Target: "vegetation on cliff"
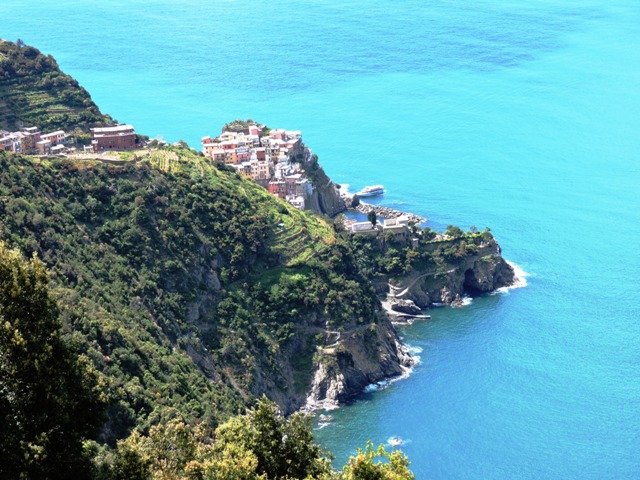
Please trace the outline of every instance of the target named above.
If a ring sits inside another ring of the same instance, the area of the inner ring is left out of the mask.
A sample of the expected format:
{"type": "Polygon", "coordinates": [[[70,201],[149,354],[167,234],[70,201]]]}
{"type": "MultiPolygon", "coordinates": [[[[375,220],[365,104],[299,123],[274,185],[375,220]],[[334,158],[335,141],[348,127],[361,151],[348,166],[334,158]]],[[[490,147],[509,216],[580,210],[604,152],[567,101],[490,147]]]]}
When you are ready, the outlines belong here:
{"type": "MultiPolygon", "coordinates": [[[[315,445],[308,420],[302,415],[282,416],[301,407],[311,390],[316,399],[354,395],[366,384],[400,372],[402,363],[396,332],[382,311],[370,279],[400,278],[427,270],[441,276],[467,266],[469,258],[490,253],[495,246],[490,234],[449,229],[450,238],[439,242],[428,228],[419,232],[417,249],[388,236],[375,240],[347,235],[326,218],[299,211],[225,165],[213,163],[185,148],[166,147],[150,151],[146,158],[125,158],[122,165],[62,159],[37,159],[0,152],[0,243],[0,258],[0,399],[2,476],[52,478],[273,478],[396,479],[413,478],[404,455],[367,446],[338,474],[330,469],[326,455],[315,445]],[[276,404],[257,398],[265,392],[276,404]]],[[[59,128],[86,132],[89,127],[109,122],[76,81],[60,72],[54,59],[20,43],[0,42],[0,128],[16,129],[18,120],[48,130],[59,128]]],[[[316,210],[333,215],[345,206],[315,157],[306,168],[318,189],[316,210]]],[[[235,121],[224,128],[243,129],[247,122],[235,121]]]]}
{"type": "MultiPolygon", "coordinates": [[[[96,444],[82,456],[76,451],[67,454],[78,460],[94,454],[103,459],[94,474],[108,479],[120,471],[125,479],[135,470],[144,478],[175,466],[175,460],[162,458],[153,448],[173,442],[173,435],[187,442],[184,467],[168,478],[288,478],[322,477],[328,464],[313,442],[308,422],[299,416],[285,421],[268,405],[281,429],[282,437],[301,442],[317,460],[303,463],[305,471],[282,471],[263,462],[280,462],[289,467],[301,450],[279,452],[269,447],[262,456],[255,450],[265,442],[252,424],[242,424],[244,416],[222,425],[214,438],[245,443],[219,446],[203,437],[195,443],[194,436],[210,430],[232,414],[241,412],[259,390],[307,389],[316,344],[324,342],[319,326],[328,323],[335,329],[373,322],[378,303],[367,281],[358,273],[349,243],[335,236],[331,224],[279,201],[252,182],[215,167],[186,150],[166,149],[135,165],[117,167],[100,163],[76,163],[64,160],[42,161],[0,152],[0,235],[27,255],[37,254],[51,269],[51,289],[57,298],[68,341],[75,345],[101,389],[101,399],[108,401],[107,419],[97,440],[111,445],[135,431],[113,454],[96,444]],[[230,469],[247,468],[246,476],[217,476],[225,461],[230,469]],[[296,351],[296,363],[284,353],[289,349],[296,351]],[[226,437],[222,431],[242,427],[226,437]],[[289,380],[282,372],[291,369],[289,380]]],[[[76,416],[87,428],[97,425],[85,417],[101,418],[89,407],[76,416]]],[[[44,408],[43,413],[66,419],[74,410],[62,413],[44,408]]],[[[15,408],[8,408],[6,415],[18,418],[15,408]]]]}
{"type": "Polygon", "coordinates": [[[297,210],[274,197],[253,182],[213,165],[186,150],[165,149],[134,165],[120,166],[59,160],[40,161],[0,152],[0,237],[29,256],[37,254],[51,270],[51,278],[68,336],[75,342],[108,383],[109,411],[101,439],[112,443],[136,426],[145,431],[152,425],[180,415],[191,422],[202,421],[214,425],[242,409],[256,394],[267,393],[288,410],[300,407],[309,384],[316,346],[324,345],[324,329],[346,329],[379,321],[377,300],[368,281],[359,273],[349,242],[335,236],[333,227],[325,220],[297,210]]]}
{"type": "Polygon", "coordinates": [[[369,279],[377,276],[399,278],[416,270],[424,271],[445,272],[455,267],[470,256],[478,253],[479,246],[493,241],[493,237],[488,230],[481,233],[474,228],[470,232],[465,232],[457,226],[449,226],[444,235],[439,235],[428,227],[421,228],[416,225],[410,225],[411,231],[417,241],[416,245],[397,239],[391,232],[380,238],[365,236],[356,236],[352,239],[358,267],[369,279]]]}
{"type": "MultiPolygon", "coordinates": [[[[302,405],[316,364],[329,365],[324,369],[355,375],[354,392],[370,379],[364,374],[355,372],[350,350],[359,347],[365,362],[375,366],[389,356],[390,327],[379,313],[379,303],[367,277],[381,271],[402,273],[423,263],[442,267],[443,257],[463,256],[483,234],[470,233],[456,239],[433,243],[433,233],[423,230],[420,248],[414,250],[385,237],[381,250],[371,241],[338,233],[329,221],[297,210],[221,164],[214,164],[188,150],[170,147],[151,152],[147,159],[122,165],[54,159],[41,160],[0,152],[0,238],[29,256],[37,254],[51,270],[51,286],[58,303],[67,341],[73,343],[103,388],[101,397],[109,404],[95,449],[107,470],[121,462],[98,445],[112,445],[129,436],[153,437],[154,426],[184,423],[195,436],[198,428],[212,429],[252,403],[258,394],[266,393],[288,411],[302,405]]],[[[195,456],[190,461],[222,461],[223,457],[195,456]]],[[[372,452],[363,451],[361,461],[367,461],[372,452]]],[[[146,473],[153,470],[152,464],[146,464],[146,473]]]]}
{"type": "Polygon", "coordinates": [[[39,50],[20,41],[16,43],[0,40],[0,129],[17,130],[20,126],[17,122],[23,122],[25,126],[36,126],[45,132],[61,129],[69,131],[88,132],[88,128],[112,123],[110,117],[101,113],[87,91],[72,77],[61,72],[56,61],[51,55],[45,56],[39,50]]]}

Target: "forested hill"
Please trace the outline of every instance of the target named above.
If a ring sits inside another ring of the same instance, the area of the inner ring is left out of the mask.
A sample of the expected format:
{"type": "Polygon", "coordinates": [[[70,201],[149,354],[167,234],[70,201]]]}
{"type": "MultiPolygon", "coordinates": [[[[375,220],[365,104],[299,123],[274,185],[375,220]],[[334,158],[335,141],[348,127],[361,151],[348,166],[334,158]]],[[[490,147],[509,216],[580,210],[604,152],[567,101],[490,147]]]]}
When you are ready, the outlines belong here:
{"type": "Polygon", "coordinates": [[[20,126],[18,122],[23,122],[24,126],[36,126],[45,132],[61,129],[71,132],[76,131],[87,131],[91,127],[109,124],[113,121],[108,115],[102,114],[87,91],[72,77],[61,72],[56,61],[51,55],[45,56],[37,49],[19,41],[15,43],[0,39],[0,129],[17,130],[20,126]]]}
{"type": "MultiPolygon", "coordinates": [[[[116,165],[93,161],[27,157],[0,151],[0,240],[28,257],[36,254],[50,271],[52,292],[61,312],[65,335],[101,379],[108,407],[99,440],[112,446],[135,428],[143,433],[174,418],[185,422],[213,426],[243,410],[264,392],[288,413],[303,406],[316,379],[313,401],[344,399],[357,393],[367,384],[401,372],[408,359],[368,280],[360,272],[349,238],[336,232],[332,221],[298,210],[223,165],[215,164],[187,149],[168,147],[153,150],[144,158],[116,165]],[[328,393],[325,387],[340,377],[345,385],[328,393]]],[[[109,121],[75,80],[60,71],[55,60],[32,47],[0,40],[0,128],[15,129],[20,121],[46,131],[60,128],[78,132],[109,121]]]]}
{"type": "MultiPolygon", "coordinates": [[[[349,241],[335,234],[333,226],[320,218],[298,210],[272,196],[260,186],[185,149],[165,148],[134,164],[114,166],[96,162],[77,163],[70,160],[39,160],[0,152],[0,240],[30,256],[35,253],[47,264],[68,336],[104,376],[109,396],[108,420],[101,437],[107,442],[126,436],[135,425],[143,429],[174,417],[213,424],[242,409],[259,394],[266,393],[290,411],[303,405],[314,371],[320,363],[335,362],[336,331],[353,347],[367,353],[366,361],[386,366],[374,375],[378,377],[399,372],[395,333],[386,318],[379,314],[379,303],[368,280],[359,273],[349,241]],[[334,346],[323,354],[325,344],[334,346]]],[[[357,357],[348,363],[356,375],[360,368],[357,357]]],[[[360,381],[376,380],[366,371],[360,381]]]]}

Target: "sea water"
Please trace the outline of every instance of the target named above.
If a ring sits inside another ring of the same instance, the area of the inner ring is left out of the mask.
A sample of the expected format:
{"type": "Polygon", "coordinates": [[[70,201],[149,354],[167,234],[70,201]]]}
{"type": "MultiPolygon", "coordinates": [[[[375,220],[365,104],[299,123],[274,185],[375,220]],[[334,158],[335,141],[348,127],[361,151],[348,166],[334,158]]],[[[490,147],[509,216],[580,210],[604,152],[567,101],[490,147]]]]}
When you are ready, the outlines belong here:
{"type": "Polygon", "coordinates": [[[433,319],[400,330],[405,341],[420,352],[421,363],[408,378],[368,392],[354,403],[331,413],[336,419],[316,432],[318,440],[335,454],[338,465],[369,439],[380,444],[398,436],[418,478],[638,478],[640,474],[640,313],[637,284],[640,268],[640,2],[632,0],[593,1],[508,0],[246,1],[165,0],[92,2],[60,0],[31,3],[2,0],[0,37],[27,42],[56,57],[61,67],[85,85],[103,111],[153,137],[159,134],[169,141],[183,139],[198,149],[201,136],[217,134],[225,121],[249,117],[277,128],[300,129],[332,179],[356,190],[370,184],[384,184],[386,192],[380,203],[428,217],[430,226],[491,227],[507,258],[529,273],[527,287],[477,298],[465,307],[430,310],[433,319]]]}

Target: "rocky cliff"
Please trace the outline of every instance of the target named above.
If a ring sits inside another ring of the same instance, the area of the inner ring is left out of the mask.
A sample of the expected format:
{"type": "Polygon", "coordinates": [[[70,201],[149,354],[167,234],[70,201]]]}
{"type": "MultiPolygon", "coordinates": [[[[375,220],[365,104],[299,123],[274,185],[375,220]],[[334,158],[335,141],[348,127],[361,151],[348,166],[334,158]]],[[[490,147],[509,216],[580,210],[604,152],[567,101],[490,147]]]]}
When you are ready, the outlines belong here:
{"type": "Polygon", "coordinates": [[[305,170],[313,186],[313,192],[306,200],[306,209],[314,211],[332,217],[342,212],[347,208],[344,200],[341,196],[338,188],[326,174],[321,166],[317,163],[317,156],[311,163],[305,166],[305,170]]]}
{"type": "Polygon", "coordinates": [[[367,385],[400,375],[414,364],[414,360],[399,340],[395,328],[383,311],[379,310],[371,322],[341,326],[339,330],[332,329],[321,316],[313,316],[297,326],[294,338],[278,357],[276,373],[258,362],[251,393],[255,395],[265,393],[282,407],[285,412],[290,413],[301,409],[332,408],[360,394],[367,385]]]}
{"type": "Polygon", "coordinates": [[[357,327],[345,332],[334,332],[335,342],[318,350],[313,376],[306,401],[308,408],[331,408],[360,394],[367,385],[405,373],[415,362],[404,345],[400,343],[396,331],[386,315],[381,312],[375,323],[357,327]]]}
{"type": "Polygon", "coordinates": [[[334,337],[325,337],[325,347],[319,348],[315,357],[314,372],[307,399],[307,408],[331,408],[360,394],[367,385],[405,373],[415,362],[404,345],[400,343],[396,331],[389,318],[394,320],[411,317],[428,318],[420,311],[438,303],[453,304],[460,302],[463,295],[494,291],[498,288],[512,285],[516,280],[513,268],[502,258],[499,245],[492,237],[486,237],[476,248],[466,249],[468,237],[434,242],[420,247],[440,261],[439,267],[415,268],[405,275],[376,275],[375,287],[379,294],[388,296],[384,304],[389,313],[377,319],[375,324],[355,327],[343,333],[333,332],[334,337]],[[466,251],[464,255],[446,257],[449,252],[462,250],[466,251]]]}
{"type": "MultiPolygon", "coordinates": [[[[476,252],[464,256],[459,260],[448,264],[437,269],[430,268],[426,270],[413,270],[410,274],[394,279],[393,287],[389,287],[389,295],[393,304],[393,299],[401,299],[413,301],[417,306],[423,309],[430,307],[435,303],[449,304],[459,302],[463,295],[469,294],[490,292],[499,288],[512,285],[516,280],[513,268],[502,258],[499,245],[492,239],[480,245],[476,252]]],[[[457,243],[462,240],[453,240],[447,248],[455,248],[457,243]]],[[[431,250],[442,249],[443,245],[434,244],[431,250]]]]}

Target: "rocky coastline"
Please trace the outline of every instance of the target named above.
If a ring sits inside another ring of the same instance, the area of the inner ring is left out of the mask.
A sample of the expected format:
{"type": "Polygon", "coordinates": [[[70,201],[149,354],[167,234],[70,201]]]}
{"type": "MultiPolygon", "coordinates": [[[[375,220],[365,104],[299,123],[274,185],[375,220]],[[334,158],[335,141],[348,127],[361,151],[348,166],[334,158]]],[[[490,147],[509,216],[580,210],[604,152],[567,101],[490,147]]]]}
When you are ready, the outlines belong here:
{"type": "Polygon", "coordinates": [[[370,212],[375,212],[377,216],[383,219],[390,219],[404,216],[408,218],[410,222],[418,224],[426,223],[427,219],[418,215],[384,206],[370,204],[362,201],[360,197],[356,194],[350,194],[344,187],[340,191],[340,196],[345,207],[345,209],[354,209],[366,215],[370,212]]]}
{"type": "Polygon", "coordinates": [[[375,335],[358,328],[343,335],[338,348],[323,349],[321,361],[316,365],[304,410],[309,411],[337,408],[342,404],[359,396],[367,386],[393,378],[398,378],[408,374],[416,363],[416,358],[412,357],[407,346],[401,343],[396,331],[396,326],[409,325],[418,320],[429,320],[431,316],[422,312],[437,305],[461,306],[466,295],[470,293],[488,293],[501,288],[519,286],[523,284],[513,268],[500,254],[500,247],[494,238],[480,246],[476,254],[467,256],[457,265],[446,271],[415,270],[399,278],[379,277],[372,283],[381,296],[381,307],[384,317],[376,322],[375,335]],[[376,344],[385,346],[382,352],[373,348],[376,344]]]}

